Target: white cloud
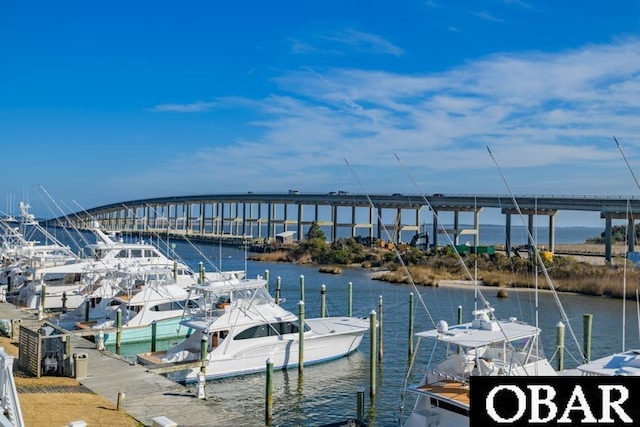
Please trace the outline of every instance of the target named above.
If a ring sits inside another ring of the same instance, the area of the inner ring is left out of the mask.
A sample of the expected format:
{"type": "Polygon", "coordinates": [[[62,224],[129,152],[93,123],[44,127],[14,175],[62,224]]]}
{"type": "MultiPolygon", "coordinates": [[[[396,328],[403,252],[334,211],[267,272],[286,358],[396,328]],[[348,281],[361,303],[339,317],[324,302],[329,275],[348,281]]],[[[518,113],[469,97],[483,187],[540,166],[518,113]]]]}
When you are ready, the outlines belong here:
{"type": "MultiPolygon", "coordinates": [[[[188,164],[201,182],[220,182],[216,177],[238,177],[215,191],[274,191],[298,188],[303,191],[328,191],[339,187],[359,191],[358,184],[345,165],[345,158],[350,162],[371,191],[415,191],[394,158],[395,152],[424,186],[437,192],[483,193],[506,192],[485,149],[489,146],[504,168],[515,176],[515,192],[531,191],[541,194],[605,194],[612,189],[632,188],[610,137],[614,134],[634,147],[640,147],[637,100],[640,96],[640,41],[628,40],[618,44],[598,45],[556,53],[495,54],[442,72],[407,75],[388,72],[357,69],[292,70],[273,80],[279,89],[271,96],[260,100],[236,98],[217,100],[220,105],[248,108],[254,118],[247,124],[259,130],[258,136],[202,151],[172,161],[177,175],[188,164]]],[[[173,185],[178,185],[181,180],[193,191],[194,176],[185,176],[184,171],[173,185]]]]}
{"type": "Polygon", "coordinates": [[[362,53],[378,55],[390,55],[399,57],[404,54],[404,50],[379,35],[352,29],[345,30],[329,33],[319,34],[314,41],[294,39],[289,40],[292,53],[297,54],[310,54],[337,55],[341,56],[353,53],[362,53]]]}
{"type": "Polygon", "coordinates": [[[488,21],[501,23],[505,21],[504,20],[496,17],[488,12],[486,11],[472,11],[471,14],[484,20],[488,21]]]}
{"type": "Polygon", "coordinates": [[[402,56],[404,52],[402,49],[378,35],[352,29],[350,29],[330,35],[323,36],[326,39],[352,47],[357,50],[370,53],[385,54],[396,56],[402,56]]]}
{"type": "Polygon", "coordinates": [[[195,112],[201,112],[208,111],[214,108],[217,105],[213,102],[205,102],[199,101],[194,103],[186,104],[163,104],[157,105],[151,108],[151,111],[160,112],[184,112],[188,113],[195,112]]]}

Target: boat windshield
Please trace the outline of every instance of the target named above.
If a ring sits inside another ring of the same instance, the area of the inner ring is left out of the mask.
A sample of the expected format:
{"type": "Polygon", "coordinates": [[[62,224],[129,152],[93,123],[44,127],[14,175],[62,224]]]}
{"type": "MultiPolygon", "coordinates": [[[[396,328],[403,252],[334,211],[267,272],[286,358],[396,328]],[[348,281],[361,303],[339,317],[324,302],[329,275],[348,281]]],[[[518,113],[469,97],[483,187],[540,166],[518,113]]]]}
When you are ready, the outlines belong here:
{"type": "Polygon", "coordinates": [[[244,289],[238,289],[233,291],[232,296],[232,304],[243,307],[251,305],[260,305],[269,304],[273,303],[273,299],[264,287],[256,287],[258,288],[244,289]]]}

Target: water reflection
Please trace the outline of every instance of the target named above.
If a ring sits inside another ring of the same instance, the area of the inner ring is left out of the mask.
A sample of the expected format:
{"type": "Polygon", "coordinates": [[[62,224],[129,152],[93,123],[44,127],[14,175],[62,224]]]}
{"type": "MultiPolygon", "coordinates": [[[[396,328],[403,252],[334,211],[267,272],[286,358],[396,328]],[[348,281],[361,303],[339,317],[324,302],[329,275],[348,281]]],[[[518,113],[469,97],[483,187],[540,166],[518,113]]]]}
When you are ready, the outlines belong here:
{"type": "MultiPolygon", "coordinates": [[[[357,386],[364,386],[362,379],[367,377],[368,362],[364,354],[357,352],[333,362],[305,367],[301,378],[297,369],[273,372],[273,425],[286,426],[311,426],[340,421],[356,415],[356,396],[357,386]]],[[[209,381],[206,387],[207,397],[215,399],[232,410],[239,410],[246,415],[246,426],[252,426],[264,423],[265,395],[265,374],[255,374],[241,377],[209,381]]]]}
{"type": "MultiPolygon", "coordinates": [[[[247,269],[248,276],[262,275],[269,269],[272,294],[275,290],[276,277],[280,276],[282,293],[286,300],[282,306],[295,313],[300,295],[299,284],[300,274],[305,276],[306,313],[309,318],[320,314],[320,286],[325,283],[327,290],[327,309],[330,316],[347,314],[348,283],[353,282],[353,314],[360,317],[367,317],[372,309],[377,311],[379,295],[384,299],[384,357],[378,366],[375,401],[369,397],[369,334],[365,335],[359,350],[348,357],[321,365],[305,366],[303,378],[299,378],[297,369],[274,372],[273,426],[315,426],[356,417],[357,387],[365,387],[365,411],[369,418],[369,426],[396,426],[402,404],[409,412],[414,402],[402,400],[403,384],[416,382],[417,377],[407,379],[409,292],[415,292],[415,332],[435,327],[435,323],[442,318],[451,324],[456,322],[458,305],[463,307],[463,321],[469,321],[476,304],[473,288],[423,287],[416,290],[406,285],[395,285],[370,279],[369,272],[358,268],[345,268],[340,275],[319,274],[317,266],[306,266],[283,263],[261,263],[245,260],[245,252],[235,248],[198,245],[197,252],[188,243],[176,242],[176,252],[195,270],[205,255],[215,262],[220,261],[224,270],[247,269]]],[[[565,366],[569,368],[580,363],[580,348],[582,344],[582,314],[593,314],[592,358],[598,358],[622,349],[622,302],[615,299],[565,294],[559,297],[569,318],[578,346],[567,328],[565,366]]],[[[265,375],[259,374],[208,382],[206,392],[208,399],[214,399],[230,411],[245,413],[246,426],[264,425],[265,375]]],[[[534,292],[509,290],[508,299],[497,299],[495,289],[488,289],[483,293],[500,318],[516,317],[529,323],[536,322],[534,292]]],[[[555,352],[556,324],[562,318],[552,294],[545,292],[539,294],[539,325],[542,329],[542,342],[548,358],[555,352]]],[[[626,342],[628,348],[640,348],[640,343],[635,301],[626,306],[626,342]]],[[[423,347],[416,350],[418,368],[413,374],[420,375],[422,366],[426,365],[432,349],[423,347]]],[[[213,268],[207,261],[206,269],[211,272],[213,268]]],[[[140,352],[149,350],[146,344],[140,352]]]]}

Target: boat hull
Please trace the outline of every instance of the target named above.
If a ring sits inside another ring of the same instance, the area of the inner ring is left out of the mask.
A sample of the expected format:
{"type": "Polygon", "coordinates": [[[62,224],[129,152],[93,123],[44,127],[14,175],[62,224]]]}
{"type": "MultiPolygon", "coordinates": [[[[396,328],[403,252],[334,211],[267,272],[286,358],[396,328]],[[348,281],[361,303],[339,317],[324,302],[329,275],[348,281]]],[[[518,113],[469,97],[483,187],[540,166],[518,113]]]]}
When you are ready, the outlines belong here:
{"type": "MultiPolygon", "coordinates": [[[[274,369],[285,369],[299,367],[299,341],[297,336],[290,336],[268,337],[254,339],[251,345],[236,351],[225,351],[224,343],[209,353],[205,375],[207,379],[211,379],[244,375],[264,371],[266,366],[267,358],[272,361],[274,369]]],[[[362,325],[322,334],[314,333],[313,329],[305,335],[303,352],[304,356],[304,365],[309,365],[323,363],[343,357],[357,350],[368,328],[364,322],[362,325]]],[[[168,377],[178,382],[188,383],[197,381],[200,368],[168,373],[168,377]]]]}
{"type": "MultiPolygon", "coordinates": [[[[156,322],[156,340],[173,339],[182,339],[188,337],[193,331],[189,328],[180,325],[180,321],[184,319],[180,317],[179,318],[165,319],[156,322]]],[[[123,326],[120,340],[121,344],[127,344],[145,342],[151,342],[152,338],[152,326],[150,325],[130,327],[123,326]]],[[[103,333],[103,343],[106,345],[115,345],[117,337],[115,333],[103,333]]],[[[98,340],[98,335],[95,335],[93,339],[98,340]]]]}

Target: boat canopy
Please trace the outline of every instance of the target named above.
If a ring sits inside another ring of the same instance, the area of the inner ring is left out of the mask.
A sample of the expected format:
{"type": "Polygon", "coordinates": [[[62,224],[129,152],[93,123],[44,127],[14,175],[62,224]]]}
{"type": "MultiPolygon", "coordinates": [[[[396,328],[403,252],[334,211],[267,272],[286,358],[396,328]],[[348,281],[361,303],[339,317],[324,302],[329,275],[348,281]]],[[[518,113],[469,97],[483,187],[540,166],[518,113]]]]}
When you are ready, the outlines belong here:
{"type": "Polygon", "coordinates": [[[195,285],[196,289],[203,291],[211,292],[217,295],[242,290],[250,290],[257,289],[261,287],[266,288],[266,280],[259,278],[260,279],[236,280],[230,280],[212,281],[201,284],[195,285]]]}
{"type": "Polygon", "coordinates": [[[444,343],[456,345],[469,348],[474,348],[491,345],[500,342],[511,342],[536,336],[540,334],[540,329],[534,326],[519,322],[514,317],[507,320],[501,320],[489,319],[488,314],[488,309],[474,311],[475,319],[471,322],[449,327],[444,321],[440,321],[437,329],[419,332],[414,335],[420,338],[433,339],[444,343]]]}

